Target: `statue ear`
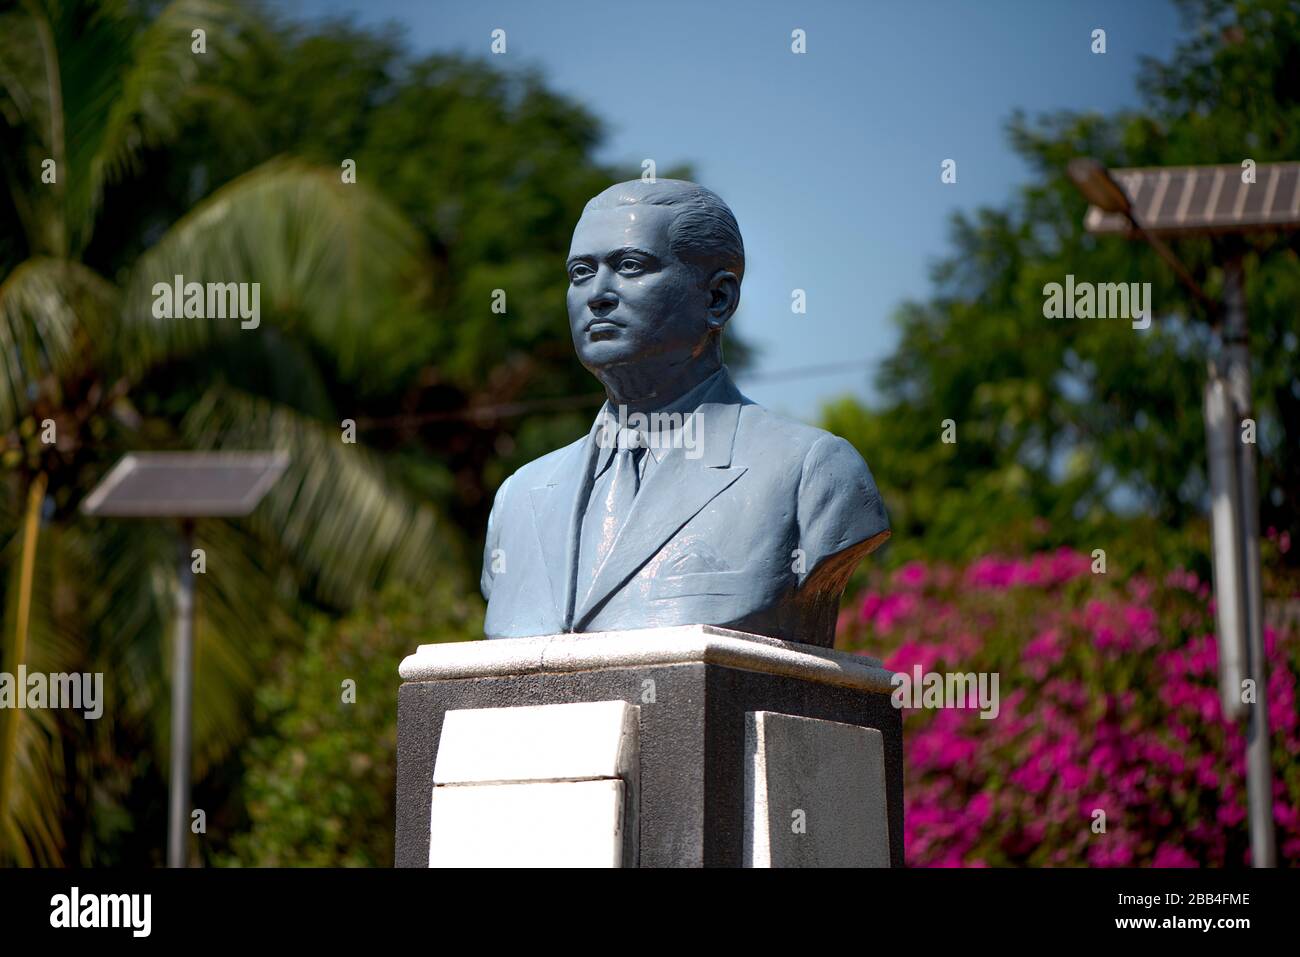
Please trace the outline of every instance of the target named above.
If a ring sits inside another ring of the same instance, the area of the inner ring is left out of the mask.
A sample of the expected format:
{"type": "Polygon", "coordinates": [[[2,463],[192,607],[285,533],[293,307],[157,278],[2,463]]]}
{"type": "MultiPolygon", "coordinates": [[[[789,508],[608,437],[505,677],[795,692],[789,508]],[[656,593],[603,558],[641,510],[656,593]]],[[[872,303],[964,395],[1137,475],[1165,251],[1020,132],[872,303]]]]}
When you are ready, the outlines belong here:
{"type": "Polygon", "coordinates": [[[708,283],[708,289],[710,298],[708,308],[708,323],[711,329],[721,330],[731,318],[738,308],[740,295],[740,282],[734,273],[724,270],[719,270],[713,274],[708,283]]]}

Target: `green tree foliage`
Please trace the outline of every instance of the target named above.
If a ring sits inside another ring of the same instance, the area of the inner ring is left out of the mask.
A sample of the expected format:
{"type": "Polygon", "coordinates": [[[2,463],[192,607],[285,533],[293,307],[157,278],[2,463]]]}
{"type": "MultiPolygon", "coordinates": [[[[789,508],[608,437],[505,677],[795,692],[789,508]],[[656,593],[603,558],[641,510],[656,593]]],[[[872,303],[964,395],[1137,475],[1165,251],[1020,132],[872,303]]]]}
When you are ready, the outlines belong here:
{"type": "Polygon", "coordinates": [[[444,582],[425,594],[394,587],[340,620],[319,615],[313,622],[304,648],[283,649],[273,666],[274,678],[257,691],[257,719],[266,732],[250,742],[244,753],[240,806],[245,816],[215,822],[221,833],[210,832],[212,847],[230,847],[214,855],[217,863],[241,866],[391,866],[393,861],[397,727],[395,670],[399,661],[422,643],[476,639],[483,610],[481,602],[444,582]]]}
{"type": "MultiPolygon", "coordinates": [[[[1008,124],[1009,137],[1035,174],[1009,207],[956,216],[952,229],[953,251],[934,268],[934,296],[899,308],[900,343],[877,379],[882,402],[873,410],[847,399],[825,410],[825,424],[858,444],[869,456],[895,523],[894,557],[967,557],[981,552],[1078,540],[1082,530],[1119,529],[1116,516],[1146,517],[1133,541],[1190,526],[1206,506],[1205,441],[1201,408],[1206,359],[1213,345],[1207,324],[1168,268],[1143,243],[1089,236],[1081,226],[1086,204],[1064,172],[1072,156],[1094,156],[1109,167],[1285,161],[1300,158],[1300,9],[1286,0],[1184,1],[1188,37],[1168,63],[1148,62],[1142,74],[1143,109],[1114,116],[1066,113],[1031,120],[1017,113],[1008,124]],[[1155,316],[1149,330],[1135,330],[1124,320],[1044,318],[1044,285],[1064,282],[1068,273],[1085,282],[1151,282],[1155,316]],[[953,420],[956,443],[940,442],[944,420],[953,420]]],[[[1211,297],[1221,294],[1223,256],[1245,255],[1261,473],[1262,523],[1300,536],[1300,364],[1296,302],[1300,300],[1300,234],[1180,241],[1176,250],[1211,297]]]]}
{"type": "Polygon", "coordinates": [[[136,223],[136,240],[109,257],[96,247],[97,231],[119,232],[115,189],[146,173],[147,156],[177,136],[210,93],[205,67],[241,55],[253,29],[237,6],[211,0],[178,0],[143,14],[134,3],[33,1],[0,9],[0,139],[8,189],[0,207],[0,383],[0,586],[4,612],[3,669],[104,672],[106,703],[102,720],[6,708],[0,715],[0,860],[28,864],[94,859],[114,814],[92,814],[92,807],[119,799],[147,807],[163,786],[159,767],[122,760],[122,754],[166,754],[169,644],[179,551],[175,531],[163,525],[87,520],[76,509],[90,487],[127,448],[277,448],[289,451],[293,464],[248,522],[202,521],[195,531],[209,568],[197,584],[194,767],[199,780],[242,741],[259,660],[293,630],[293,616],[303,600],[343,608],[387,579],[427,586],[438,563],[456,555],[457,536],[444,534],[374,452],[339,442],[339,415],[324,384],[332,373],[366,367],[385,345],[369,332],[384,323],[398,334],[414,324],[422,246],[418,231],[376,192],[299,161],[267,161],[210,190],[183,214],[136,223]],[[233,320],[159,319],[153,312],[153,284],[179,274],[190,280],[261,283],[263,334],[249,334],[233,320]],[[191,53],[191,31],[206,29],[212,63],[191,53]],[[160,391],[167,381],[184,381],[185,390],[160,391]]]}

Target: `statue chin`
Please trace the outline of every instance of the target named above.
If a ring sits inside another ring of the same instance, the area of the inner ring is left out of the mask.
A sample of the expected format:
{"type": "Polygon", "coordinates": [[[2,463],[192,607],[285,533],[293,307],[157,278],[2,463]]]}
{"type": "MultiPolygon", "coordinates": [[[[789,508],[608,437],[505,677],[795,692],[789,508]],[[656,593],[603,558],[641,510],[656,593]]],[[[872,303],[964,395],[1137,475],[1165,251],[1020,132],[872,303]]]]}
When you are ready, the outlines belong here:
{"type": "Polygon", "coordinates": [[[577,355],[582,365],[595,375],[603,370],[636,362],[643,359],[635,343],[625,338],[601,338],[592,340],[587,332],[577,346],[577,355]]]}

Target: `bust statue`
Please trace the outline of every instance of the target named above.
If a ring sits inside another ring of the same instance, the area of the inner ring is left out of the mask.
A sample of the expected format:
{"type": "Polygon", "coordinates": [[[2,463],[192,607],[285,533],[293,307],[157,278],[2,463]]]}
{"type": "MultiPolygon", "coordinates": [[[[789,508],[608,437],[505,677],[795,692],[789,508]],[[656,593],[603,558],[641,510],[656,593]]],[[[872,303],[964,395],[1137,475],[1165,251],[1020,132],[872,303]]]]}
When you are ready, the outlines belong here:
{"type": "Polygon", "coordinates": [[[572,339],[579,361],[602,383],[607,399],[586,437],[520,467],[498,490],[489,519],[481,583],[487,605],[485,631],[489,639],[706,623],[827,648],[833,645],[839,598],[855,565],[890,536],[887,516],[868,466],[849,442],[822,430],[780,417],[741,395],[722,360],[722,334],[738,306],[745,264],[742,238],[731,210],[716,194],[692,182],[663,180],[626,182],[608,188],[588,202],[574,232],[568,262],[567,306],[572,339]]]}

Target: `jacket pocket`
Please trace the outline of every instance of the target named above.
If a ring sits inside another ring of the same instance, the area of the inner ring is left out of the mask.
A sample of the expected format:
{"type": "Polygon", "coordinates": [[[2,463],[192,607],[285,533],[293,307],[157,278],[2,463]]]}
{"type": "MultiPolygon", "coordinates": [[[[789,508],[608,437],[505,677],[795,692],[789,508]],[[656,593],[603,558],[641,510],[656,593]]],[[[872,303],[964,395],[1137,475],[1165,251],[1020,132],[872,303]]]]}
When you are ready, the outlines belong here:
{"type": "Polygon", "coordinates": [[[653,580],[649,593],[650,600],[694,596],[706,596],[713,595],[726,596],[743,594],[753,585],[753,576],[744,570],[702,572],[658,577],[653,580]]]}

